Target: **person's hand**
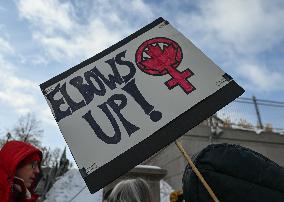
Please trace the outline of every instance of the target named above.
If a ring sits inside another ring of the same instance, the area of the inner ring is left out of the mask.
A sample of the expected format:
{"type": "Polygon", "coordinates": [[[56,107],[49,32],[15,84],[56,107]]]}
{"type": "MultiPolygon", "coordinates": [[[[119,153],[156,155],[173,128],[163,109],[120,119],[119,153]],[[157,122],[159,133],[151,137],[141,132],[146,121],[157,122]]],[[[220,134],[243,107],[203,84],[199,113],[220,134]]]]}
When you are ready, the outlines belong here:
{"type": "Polygon", "coordinates": [[[21,178],[15,177],[14,176],[13,187],[13,194],[14,198],[24,200],[22,199],[26,199],[26,190],[27,190],[23,180],[21,178]]]}

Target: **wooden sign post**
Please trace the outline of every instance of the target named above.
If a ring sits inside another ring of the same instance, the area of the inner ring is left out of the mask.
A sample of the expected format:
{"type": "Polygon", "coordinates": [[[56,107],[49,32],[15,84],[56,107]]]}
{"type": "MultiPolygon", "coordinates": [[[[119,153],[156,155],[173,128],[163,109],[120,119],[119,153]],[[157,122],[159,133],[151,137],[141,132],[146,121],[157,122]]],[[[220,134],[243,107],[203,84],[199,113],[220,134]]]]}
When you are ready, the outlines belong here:
{"type": "Polygon", "coordinates": [[[184,149],[182,145],[179,141],[176,140],[175,143],[182,154],[191,167],[193,171],[201,182],[208,192],[213,200],[215,201],[213,202],[219,202],[219,201],[215,194],[202,175],[194,164],[189,156],[184,149]]]}

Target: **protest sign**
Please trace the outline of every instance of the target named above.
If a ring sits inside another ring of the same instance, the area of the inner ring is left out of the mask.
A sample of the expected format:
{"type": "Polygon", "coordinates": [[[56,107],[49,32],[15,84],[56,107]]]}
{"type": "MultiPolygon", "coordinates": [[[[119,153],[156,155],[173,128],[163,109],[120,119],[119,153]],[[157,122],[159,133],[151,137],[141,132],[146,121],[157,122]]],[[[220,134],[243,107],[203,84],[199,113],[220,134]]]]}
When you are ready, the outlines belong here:
{"type": "Polygon", "coordinates": [[[42,91],[48,103],[86,183],[92,194],[172,142],[202,121],[241,95],[244,91],[230,76],[223,71],[196,47],[188,39],[162,18],[158,19],[121,41],[100,53],[40,85],[42,91]]]}

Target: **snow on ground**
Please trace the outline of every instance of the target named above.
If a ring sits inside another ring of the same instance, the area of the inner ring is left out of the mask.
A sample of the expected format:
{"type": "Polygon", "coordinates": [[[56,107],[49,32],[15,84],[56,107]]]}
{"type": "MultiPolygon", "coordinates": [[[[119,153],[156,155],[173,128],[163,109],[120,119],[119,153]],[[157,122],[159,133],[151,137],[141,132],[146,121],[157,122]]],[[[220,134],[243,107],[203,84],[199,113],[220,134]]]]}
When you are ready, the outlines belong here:
{"type": "MultiPolygon", "coordinates": [[[[102,194],[103,196],[102,190],[99,191],[94,194],[91,194],[85,184],[85,183],[77,169],[74,169],[70,170],[63,176],[58,180],[57,180],[53,186],[47,194],[47,199],[43,202],[69,202],[78,192],[79,194],[71,201],[74,202],[102,202],[102,194]],[[79,192],[82,190],[81,194],[79,192]]],[[[170,193],[174,190],[164,181],[162,179],[160,183],[160,187],[161,191],[160,192],[161,202],[170,202],[169,197],[170,193]]]]}
{"type": "Polygon", "coordinates": [[[99,191],[94,194],[91,194],[86,186],[84,181],[79,172],[77,169],[74,169],[70,170],[63,176],[58,180],[57,180],[53,186],[47,194],[47,199],[43,202],[67,202],[71,200],[78,192],[84,188],[83,191],[71,202],[102,202],[102,190],[99,191]]]}

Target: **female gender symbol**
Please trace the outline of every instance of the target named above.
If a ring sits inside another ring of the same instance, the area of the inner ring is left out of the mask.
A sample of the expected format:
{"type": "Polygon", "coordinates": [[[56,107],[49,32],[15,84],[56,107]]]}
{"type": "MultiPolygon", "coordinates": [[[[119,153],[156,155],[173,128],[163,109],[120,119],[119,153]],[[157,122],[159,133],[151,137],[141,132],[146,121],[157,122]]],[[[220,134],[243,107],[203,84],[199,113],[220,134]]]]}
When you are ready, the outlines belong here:
{"type": "Polygon", "coordinates": [[[170,39],[162,37],[158,37],[156,38],[150,39],[142,43],[139,47],[136,52],[136,63],[139,68],[144,72],[151,75],[162,76],[160,75],[170,74],[172,78],[164,83],[170,90],[178,85],[182,88],[185,93],[188,94],[196,88],[186,79],[193,75],[193,72],[187,69],[181,72],[176,69],[181,62],[183,57],[181,48],[176,42],[170,39]]]}

